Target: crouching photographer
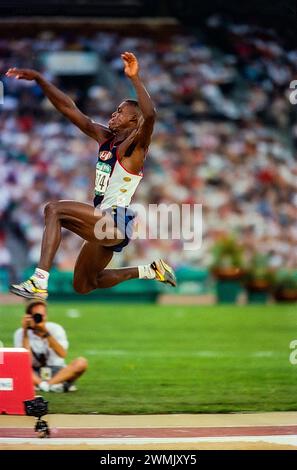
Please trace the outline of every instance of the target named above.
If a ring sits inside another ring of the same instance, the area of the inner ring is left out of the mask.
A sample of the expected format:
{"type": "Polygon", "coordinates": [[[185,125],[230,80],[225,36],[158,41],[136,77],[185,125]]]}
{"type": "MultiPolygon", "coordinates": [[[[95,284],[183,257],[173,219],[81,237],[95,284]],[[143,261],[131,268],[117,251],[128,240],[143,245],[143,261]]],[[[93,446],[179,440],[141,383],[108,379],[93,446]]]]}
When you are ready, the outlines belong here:
{"type": "Polygon", "coordinates": [[[74,360],[66,366],[65,359],[68,348],[68,340],[64,328],[60,325],[56,323],[47,321],[47,304],[42,300],[36,299],[31,301],[27,304],[25,314],[22,320],[22,327],[17,330],[14,335],[14,347],[23,347],[30,351],[32,356],[33,378],[33,382],[36,388],[45,392],[62,392],[77,390],[73,383],[87,370],[87,362],[85,358],[81,357],[74,360]]]}

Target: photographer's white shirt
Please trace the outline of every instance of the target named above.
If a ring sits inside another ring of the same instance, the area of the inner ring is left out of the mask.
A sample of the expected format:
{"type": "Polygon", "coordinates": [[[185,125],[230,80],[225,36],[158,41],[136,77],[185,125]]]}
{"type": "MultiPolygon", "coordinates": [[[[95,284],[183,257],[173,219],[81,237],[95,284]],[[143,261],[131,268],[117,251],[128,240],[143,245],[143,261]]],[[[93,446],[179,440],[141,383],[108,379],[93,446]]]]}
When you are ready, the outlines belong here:
{"type": "MultiPolygon", "coordinates": [[[[39,363],[38,358],[39,355],[44,355],[46,359],[46,366],[65,366],[65,360],[54,352],[54,350],[49,347],[48,344],[47,338],[40,337],[33,332],[30,328],[28,331],[28,336],[31,348],[34,354],[32,354],[32,363],[33,367],[40,367],[41,364],[39,363]]],[[[65,330],[62,326],[56,323],[52,322],[46,322],[45,324],[48,331],[59,343],[63,348],[67,350],[69,345],[65,330]]],[[[22,347],[23,335],[23,329],[19,328],[14,334],[14,347],[22,347]]]]}

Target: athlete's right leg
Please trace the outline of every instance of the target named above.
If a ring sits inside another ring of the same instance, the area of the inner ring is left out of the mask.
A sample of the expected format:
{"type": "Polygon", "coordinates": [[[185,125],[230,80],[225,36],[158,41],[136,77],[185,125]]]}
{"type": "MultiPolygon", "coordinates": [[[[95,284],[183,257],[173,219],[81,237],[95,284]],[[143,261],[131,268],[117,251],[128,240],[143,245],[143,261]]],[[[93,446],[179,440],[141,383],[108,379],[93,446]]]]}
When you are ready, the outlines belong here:
{"type": "Polygon", "coordinates": [[[102,246],[95,242],[84,242],[75,264],[73,281],[74,289],[81,294],[85,294],[97,288],[108,288],[126,280],[139,277],[139,272],[137,267],[113,269],[105,269],[113,257],[113,251],[108,247],[102,246]]]}
{"type": "Polygon", "coordinates": [[[76,291],[81,294],[85,294],[97,288],[109,288],[127,280],[139,278],[144,279],[155,279],[162,282],[168,283],[175,287],[176,281],[173,270],[161,260],[154,261],[151,265],[146,265],[130,267],[125,267],[113,269],[105,269],[111,260],[113,255],[112,248],[101,246],[95,242],[85,242],[82,247],[75,264],[73,284],[76,291]]]}

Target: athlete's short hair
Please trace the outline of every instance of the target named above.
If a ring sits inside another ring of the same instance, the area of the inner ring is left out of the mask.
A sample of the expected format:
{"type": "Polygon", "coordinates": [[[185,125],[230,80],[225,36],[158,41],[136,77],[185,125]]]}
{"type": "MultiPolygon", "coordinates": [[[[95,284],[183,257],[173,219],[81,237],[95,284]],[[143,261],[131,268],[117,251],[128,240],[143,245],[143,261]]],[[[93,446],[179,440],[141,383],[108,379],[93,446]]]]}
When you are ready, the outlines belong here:
{"type": "Polygon", "coordinates": [[[125,99],[124,102],[133,106],[137,109],[138,113],[140,110],[140,109],[138,101],[133,99],[125,99]]]}

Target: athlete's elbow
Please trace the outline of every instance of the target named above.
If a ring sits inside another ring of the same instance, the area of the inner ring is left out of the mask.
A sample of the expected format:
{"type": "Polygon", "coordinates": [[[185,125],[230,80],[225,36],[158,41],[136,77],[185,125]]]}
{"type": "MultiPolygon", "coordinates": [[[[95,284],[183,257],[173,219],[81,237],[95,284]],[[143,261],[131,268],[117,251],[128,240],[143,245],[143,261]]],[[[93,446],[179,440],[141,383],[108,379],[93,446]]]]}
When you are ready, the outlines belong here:
{"type": "Polygon", "coordinates": [[[44,208],[44,215],[46,219],[53,217],[56,217],[58,212],[58,202],[54,201],[51,201],[47,203],[44,208]]]}
{"type": "Polygon", "coordinates": [[[147,120],[148,121],[155,121],[157,113],[155,108],[153,108],[147,112],[144,117],[145,121],[147,120]]]}

